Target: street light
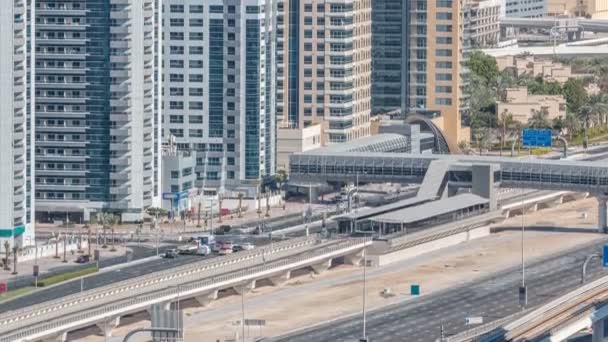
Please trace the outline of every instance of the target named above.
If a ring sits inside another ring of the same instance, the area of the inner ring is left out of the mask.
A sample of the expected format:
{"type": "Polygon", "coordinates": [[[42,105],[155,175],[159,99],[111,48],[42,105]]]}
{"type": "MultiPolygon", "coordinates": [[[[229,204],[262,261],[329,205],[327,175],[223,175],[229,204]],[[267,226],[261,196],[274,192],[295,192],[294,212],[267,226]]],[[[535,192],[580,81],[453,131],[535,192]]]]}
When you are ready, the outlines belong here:
{"type": "Polygon", "coordinates": [[[523,310],[527,305],[527,290],[525,280],[525,260],[524,247],[525,247],[524,243],[525,223],[525,206],[523,193],[524,191],[522,187],[522,206],[521,235],[521,274],[522,276],[521,281],[521,285],[519,289],[519,300],[523,310]]]}

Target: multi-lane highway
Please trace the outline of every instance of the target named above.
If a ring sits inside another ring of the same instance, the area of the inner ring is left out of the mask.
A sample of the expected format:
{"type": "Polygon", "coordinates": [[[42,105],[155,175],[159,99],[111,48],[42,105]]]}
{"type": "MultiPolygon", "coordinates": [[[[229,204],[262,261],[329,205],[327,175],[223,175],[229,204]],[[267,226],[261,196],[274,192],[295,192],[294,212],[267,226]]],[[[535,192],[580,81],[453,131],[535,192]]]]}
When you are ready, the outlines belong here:
{"type": "MultiPolygon", "coordinates": [[[[491,277],[418,298],[406,300],[402,303],[367,313],[367,337],[374,342],[391,342],[395,341],[422,342],[434,341],[440,338],[442,325],[446,336],[462,332],[468,328],[465,324],[465,317],[482,316],[486,323],[521,311],[518,301],[518,288],[521,283],[521,269],[516,267],[491,277]]],[[[532,263],[526,269],[529,307],[537,306],[569,291],[580,285],[582,264],[587,255],[600,252],[601,244],[595,243],[532,263]]],[[[307,329],[274,339],[272,341],[302,342],[307,341],[347,342],[358,341],[362,333],[362,318],[360,314],[351,317],[307,329]]],[[[594,262],[588,266],[588,281],[608,273],[602,269],[600,262],[594,262]]]]}

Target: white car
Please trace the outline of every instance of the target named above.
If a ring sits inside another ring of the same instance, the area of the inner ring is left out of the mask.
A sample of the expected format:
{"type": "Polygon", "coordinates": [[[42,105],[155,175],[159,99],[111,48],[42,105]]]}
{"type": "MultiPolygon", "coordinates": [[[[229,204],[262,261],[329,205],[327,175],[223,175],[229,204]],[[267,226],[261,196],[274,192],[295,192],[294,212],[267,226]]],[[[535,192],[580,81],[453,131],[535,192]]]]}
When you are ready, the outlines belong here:
{"type": "Polygon", "coordinates": [[[248,242],[244,242],[246,243],[241,244],[242,249],[245,250],[251,250],[255,248],[254,244],[248,242]]]}

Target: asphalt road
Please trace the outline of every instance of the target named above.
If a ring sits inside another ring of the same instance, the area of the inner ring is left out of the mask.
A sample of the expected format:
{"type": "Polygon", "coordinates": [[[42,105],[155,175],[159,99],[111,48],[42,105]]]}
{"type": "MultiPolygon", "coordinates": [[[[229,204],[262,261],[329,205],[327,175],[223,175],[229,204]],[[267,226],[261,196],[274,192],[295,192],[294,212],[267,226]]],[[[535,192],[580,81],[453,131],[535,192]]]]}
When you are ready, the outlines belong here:
{"type": "MultiPolygon", "coordinates": [[[[468,329],[464,322],[466,317],[475,316],[482,316],[485,323],[513,314],[521,310],[518,301],[518,288],[521,284],[521,269],[517,267],[487,278],[432,294],[380,309],[367,314],[367,336],[371,342],[426,342],[439,340],[442,324],[446,336],[456,334],[468,329]]],[[[536,262],[526,268],[526,281],[528,288],[528,307],[537,306],[566,293],[581,285],[581,265],[588,254],[600,252],[602,244],[596,243],[536,262]]],[[[351,342],[358,341],[362,334],[362,315],[347,318],[328,323],[274,339],[271,341],[308,342],[351,342]]],[[[600,261],[594,260],[589,264],[587,281],[592,280],[608,273],[602,269],[600,261]]]]}

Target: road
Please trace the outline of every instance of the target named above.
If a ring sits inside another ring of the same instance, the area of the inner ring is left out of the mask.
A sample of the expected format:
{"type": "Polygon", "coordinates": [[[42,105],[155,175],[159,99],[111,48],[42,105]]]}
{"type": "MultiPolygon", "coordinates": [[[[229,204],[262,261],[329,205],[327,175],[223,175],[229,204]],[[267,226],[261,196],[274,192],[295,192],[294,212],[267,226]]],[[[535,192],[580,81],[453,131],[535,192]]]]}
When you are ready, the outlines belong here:
{"type": "MultiPolygon", "coordinates": [[[[516,267],[485,279],[383,308],[367,314],[367,337],[374,342],[391,342],[395,341],[422,342],[434,341],[440,338],[441,324],[446,336],[459,333],[468,329],[464,324],[465,317],[474,316],[483,316],[486,323],[515,313],[521,310],[518,303],[518,288],[521,284],[521,269],[516,267]]],[[[549,260],[538,261],[526,268],[526,280],[529,292],[528,297],[529,307],[537,306],[580,286],[581,266],[586,256],[595,252],[600,252],[602,244],[595,243],[562,254],[549,260]]],[[[330,342],[345,342],[358,341],[362,334],[362,315],[350,317],[310,328],[271,340],[295,342],[303,341],[330,342]]],[[[588,281],[608,273],[603,270],[599,261],[595,261],[588,266],[588,281]]]]}

